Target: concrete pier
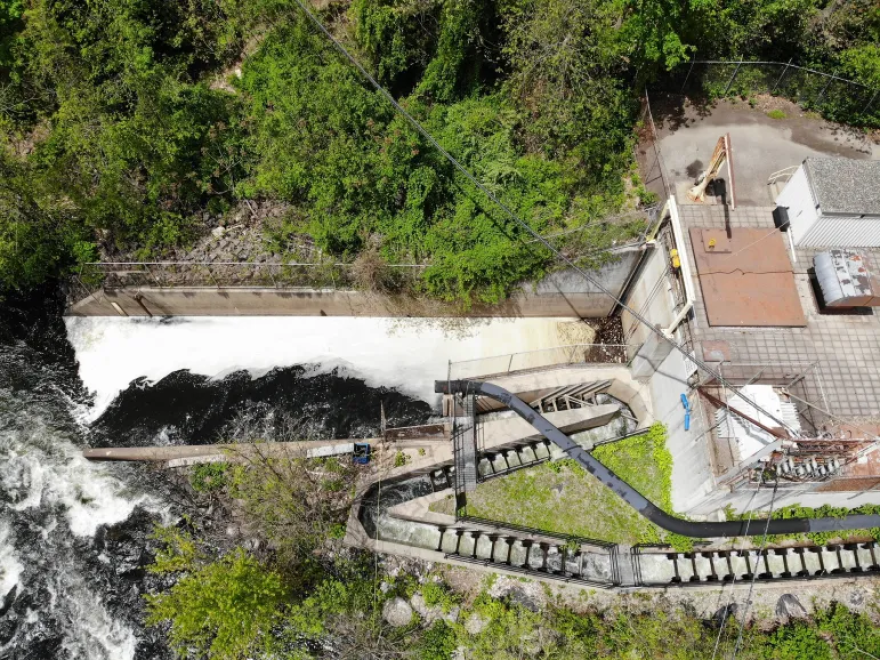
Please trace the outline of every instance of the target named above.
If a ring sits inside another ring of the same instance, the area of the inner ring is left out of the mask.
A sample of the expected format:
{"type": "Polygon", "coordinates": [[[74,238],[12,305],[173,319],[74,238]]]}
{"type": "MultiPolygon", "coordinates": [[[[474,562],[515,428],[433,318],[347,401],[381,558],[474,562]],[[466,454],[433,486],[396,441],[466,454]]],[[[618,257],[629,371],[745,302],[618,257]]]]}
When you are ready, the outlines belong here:
{"type": "MultiPolygon", "coordinates": [[[[185,445],[171,446],[90,448],[83,451],[83,456],[89,460],[100,461],[115,461],[176,462],[178,467],[193,464],[209,462],[229,462],[244,461],[254,457],[293,458],[306,458],[310,450],[340,447],[352,443],[364,443],[376,446],[384,443],[384,438],[345,439],[318,441],[272,442],[258,443],[234,444],[185,445]]],[[[397,447],[421,447],[433,441],[417,440],[399,443],[397,447]]]]}

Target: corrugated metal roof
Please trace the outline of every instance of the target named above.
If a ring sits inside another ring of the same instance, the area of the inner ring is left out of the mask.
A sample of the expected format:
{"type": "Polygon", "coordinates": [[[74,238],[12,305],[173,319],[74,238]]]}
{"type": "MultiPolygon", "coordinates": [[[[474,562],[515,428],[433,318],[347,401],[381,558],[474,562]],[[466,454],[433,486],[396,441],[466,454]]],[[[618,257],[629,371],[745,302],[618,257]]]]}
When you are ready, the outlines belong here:
{"type": "Polygon", "coordinates": [[[880,161],[867,160],[806,158],[803,164],[815,199],[823,214],[874,215],[880,216],[880,161]]]}

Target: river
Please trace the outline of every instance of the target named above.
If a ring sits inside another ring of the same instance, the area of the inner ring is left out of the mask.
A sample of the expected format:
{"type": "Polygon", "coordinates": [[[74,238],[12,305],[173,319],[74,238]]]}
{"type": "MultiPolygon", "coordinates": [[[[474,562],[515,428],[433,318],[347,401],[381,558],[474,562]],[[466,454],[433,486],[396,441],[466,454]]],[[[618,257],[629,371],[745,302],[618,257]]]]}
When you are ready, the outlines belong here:
{"type": "Polygon", "coordinates": [[[28,297],[8,298],[0,307],[0,659],[160,660],[170,657],[161,631],[143,627],[143,594],[168,584],[144,570],[151,558],[148,535],[155,524],[174,521],[179,514],[164,476],[141,465],[92,464],[80,457],[82,447],[209,443],[221,439],[306,439],[371,436],[378,432],[380,406],[393,426],[422,423],[435,413],[432,379],[445,377],[447,361],[558,344],[556,319],[479,320],[453,326],[446,322],[369,319],[64,319],[62,296],[49,287],[28,297]]]}

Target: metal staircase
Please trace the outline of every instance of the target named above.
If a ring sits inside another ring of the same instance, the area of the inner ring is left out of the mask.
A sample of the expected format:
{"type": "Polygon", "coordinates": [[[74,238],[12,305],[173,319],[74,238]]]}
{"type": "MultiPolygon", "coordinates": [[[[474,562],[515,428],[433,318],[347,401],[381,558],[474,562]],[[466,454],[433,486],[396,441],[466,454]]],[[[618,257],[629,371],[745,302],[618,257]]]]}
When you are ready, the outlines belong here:
{"type": "Polygon", "coordinates": [[[454,477],[456,495],[476,491],[478,477],[477,466],[477,438],[476,399],[475,395],[465,395],[462,399],[462,417],[455,417],[453,435],[453,449],[455,470],[454,477]]]}
{"type": "Polygon", "coordinates": [[[559,388],[532,401],[529,406],[542,413],[576,409],[595,404],[590,398],[607,389],[611,384],[610,380],[580,383],[559,388]]]}

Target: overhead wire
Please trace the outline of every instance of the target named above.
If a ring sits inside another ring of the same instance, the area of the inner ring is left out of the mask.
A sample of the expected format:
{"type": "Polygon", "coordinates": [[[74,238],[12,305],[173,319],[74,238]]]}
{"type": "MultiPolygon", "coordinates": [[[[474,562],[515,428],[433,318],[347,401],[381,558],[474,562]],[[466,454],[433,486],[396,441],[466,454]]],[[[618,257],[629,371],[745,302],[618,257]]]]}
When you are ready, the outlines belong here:
{"type": "MultiPolygon", "coordinates": [[[[745,606],[731,660],[735,660],[741,643],[745,625],[750,607],[751,607],[754,588],[758,573],[756,566],[752,572],[752,578],[748,594],[746,599],[745,606]]],[[[766,547],[768,539],[767,535],[772,517],[779,483],[777,474],[772,495],[761,546],[757,554],[759,560],[766,547]]]]}
{"type": "MultiPolygon", "coordinates": [[[[555,233],[546,235],[542,238],[548,239],[555,238],[583,231],[591,227],[609,224],[613,221],[628,218],[638,219],[638,214],[631,212],[630,213],[620,214],[603,218],[599,220],[591,221],[584,225],[555,233]]],[[[643,209],[646,213],[651,211],[658,210],[658,206],[654,206],[643,209]]],[[[526,242],[531,243],[537,242],[536,238],[526,242]]]]}
{"type": "Polygon", "coordinates": [[[748,250],[779,232],[782,228],[790,223],[788,220],[779,227],[776,227],[765,235],[731,254],[727,255],[722,258],[717,260],[719,262],[725,262],[734,257],[748,250]]]}
{"type": "MultiPolygon", "coordinates": [[[[715,660],[718,651],[721,638],[727,624],[727,620],[730,610],[736,599],[732,593],[725,607],[718,633],[713,650],[712,660],[715,660]]],[[[751,506],[759,491],[756,488],[746,508],[749,512],[749,516],[746,525],[747,532],[752,521],[753,513],[751,506]]],[[[740,549],[740,554],[744,550],[749,537],[744,535],[740,549]]],[[[736,583],[737,573],[734,572],[730,585],[732,591],[736,583]]]]}
{"type": "MultiPolygon", "coordinates": [[[[715,379],[736,391],[732,384],[727,384],[723,377],[702,360],[691,354],[681,345],[624,302],[621,298],[556,248],[513,211],[454,157],[392,96],[334,36],[309,8],[304,0],[294,0],[311,21],[331,42],[336,48],[387,101],[461,174],[495,204],[517,225],[549,250],[557,258],[612,300],[661,339],[667,342],[683,356],[715,379]]],[[[785,422],[743,395],[740,395],[758,411],[764,414],[782,428],[792,430],[785,422]]]]}

